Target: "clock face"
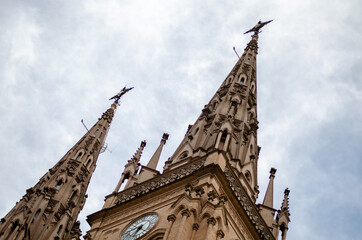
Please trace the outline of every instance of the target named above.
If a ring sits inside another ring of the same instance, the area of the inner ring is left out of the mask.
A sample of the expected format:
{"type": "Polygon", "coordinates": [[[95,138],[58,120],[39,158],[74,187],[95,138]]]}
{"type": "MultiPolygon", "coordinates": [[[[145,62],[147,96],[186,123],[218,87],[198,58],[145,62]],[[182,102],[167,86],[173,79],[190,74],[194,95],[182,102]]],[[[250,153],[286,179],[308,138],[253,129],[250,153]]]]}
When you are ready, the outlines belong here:
{"type": "Polygon", "coordinates": [[[145,234],[156,224],[158,219],[158,215],[156,214],[149,214],[147,215],[142,217],[137,220],[134,221],[131,225],[127,227],[121,237],[121,240],[132,240],[137,239],[145,234]]]}

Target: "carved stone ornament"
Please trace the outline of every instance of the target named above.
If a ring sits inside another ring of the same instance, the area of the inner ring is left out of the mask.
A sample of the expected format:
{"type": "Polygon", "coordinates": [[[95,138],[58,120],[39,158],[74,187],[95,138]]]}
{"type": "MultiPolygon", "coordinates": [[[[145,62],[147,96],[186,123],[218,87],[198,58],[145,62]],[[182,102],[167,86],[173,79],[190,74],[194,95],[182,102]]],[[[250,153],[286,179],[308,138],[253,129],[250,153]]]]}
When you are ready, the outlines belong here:
{"type": "Polygon", "coordinates": [[[112,120],[114,115],[114,110],[111,108],[110,108],[104,113],[103,114],[101,118],[104,119],[109,123],[111,123],[112,120]]]}
{"type": "Polygon", "coordinates": [[[234,67],[231,72],[231,74],[236,74],[234,73],[238,72],[239,68],[240,68],[241,64],[239,61],[234,67]]]}
{"type": "Polygon", "coordinates": [[[201,197],[202,197],[202,196],[205,192],[202,186],[197,186],[195,189],[196,196],[201,197]]]}
{"type": "Polygon", "coordinates": [[[209,191],[208,195],[207,193],[208,197],[208,201],[212,201],[211,202],[218,196],[216,192],[214,190],[210,190],[212,191],[209,191]]]}
{"type": "Polygon", "coordinates": [[[217,237],[222,238],[224,238],[225,235],[223,231],[221,229],[217,231],[217,237]]]}
{"type": "Polygon", "coordinates": [[[260,216],[258,210],[255,205],[250,199],[241,184],[237,177],[229,167],[228,165],[225,170],[225,175],[229,183],[229,185],[234,194],[239,201],[240,204],[246,213],[262,239],[266,239],[267,240],[273,239],[273,237],[271,236],[267,226],[260,216]]]}
{"type": "Polygon", "coordinates": [[[193,230],[196,231],[199,229],[199,224],[198,223],[194,223],[192,226],[193,230]]]}
{"type": "Polygon", "coordinates": [[[114,205],[118,205],[155,190],[175,181],[186,177],[190,175],[199,169],[205,164],[205,159],[201,161],[195,162],[191,164],[188,164],[183,167],[179,169],[174,170],[158,176],[145,182],[139,184],[135,186],[117,194],[117,199],[114,205]]]}
{"type": "Polygon", "coordinates": [[[247,45],[247,47],[243,50],[246,51],[249,49],[254,50],[257,55],[258,51],[258,44],[256,40],[254,39],[252,39],[247,45]]]}

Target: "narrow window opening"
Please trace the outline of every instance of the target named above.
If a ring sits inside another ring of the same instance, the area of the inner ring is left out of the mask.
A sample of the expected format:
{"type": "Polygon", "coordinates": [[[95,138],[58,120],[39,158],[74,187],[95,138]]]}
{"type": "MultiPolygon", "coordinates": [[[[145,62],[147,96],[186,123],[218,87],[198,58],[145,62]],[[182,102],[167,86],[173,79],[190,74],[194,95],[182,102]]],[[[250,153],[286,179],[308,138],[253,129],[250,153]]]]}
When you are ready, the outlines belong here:
{"type": "Polygon", "coordinates": [[[250,63],[250,58],[247,58],[247,63],[250,63]]]}
{"type": "Polygon", "coordinates": [[[61,179],[57,182],[56,189],[57,190],[59,190],[63,182],[63,180],[61,179]]]}
{"type": "Polygon", "coordinates": [[[99,129],[97,129],[94,134],[96,137],[99,131],[99,129]]]}
{"type": "Polygon", "coordinates": [[[245,78],[243,77],[241,77],[240,82],[242,84],[246,83],[245,82],[245,78]]]}
{"type": "Polygon", "coordinates": [[[285,227],[284,223],[283,223],[280,228],[281,235],[281,239],[283,239],[285,232],[285,227]]]}
{"type": "Polygon", "coordinates": [[[63,225],[60,225],[57,231],[57,235],[58,234],[61,232],[63,225]]]}
{"type": "Polygon", "coordinates": [[[39,215],[41,211],[42,210],[38,209],[34,216],[34,218],[37,218],[39,215]]]}
{"type": "Polygon", "coordinates": [[[198,129],[197,127],[194,134],[197,134],[198,130],[199,132],[199,127],[198,129]]]}
{"type": "Polygon", "coordinates": [[[129,171],[125,176],[120,187],[121,190],[125,189],[124,188],[127,184],[129,180],[130,175],[129,171]]]}
{"type": "Polygon", "coordinates": [[[87,161],[85,166],[87,169],[90,165],[91,161],[91,159],[88,159],[88,161],[87,161]]]}
{"type": "Polygon", "coordinates": [[[226,129],[225,129],[222,134],[221,137],[220,141],[223,143],[225,143],[227,135],[227,133],[228,133],[226,129]]]}
{"type": "Polygon", "coordinates": [[[99,136],[100,139],[101,137],[103,132],[101,132],[99,136]]]}
{"type": "Polygon", "coordinates": [[[77,161],[79,161],[82,155],[82,153],[79,153],[77,157],[76,158],[77,161]]]}
{"type": "Polygon", "coordinates": [[[75,191],[74,190],[71,196],[68,201],[70,203],[74,198],[77,192],[75,191]]]}

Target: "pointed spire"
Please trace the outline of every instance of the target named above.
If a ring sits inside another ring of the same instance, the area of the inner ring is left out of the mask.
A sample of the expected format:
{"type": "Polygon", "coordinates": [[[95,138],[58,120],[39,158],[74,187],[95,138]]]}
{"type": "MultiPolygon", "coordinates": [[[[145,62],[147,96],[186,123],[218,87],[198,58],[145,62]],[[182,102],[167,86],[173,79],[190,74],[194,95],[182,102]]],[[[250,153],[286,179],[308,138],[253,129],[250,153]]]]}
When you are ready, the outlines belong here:
{"type": "Polygon", "coordinates": [[[130,160],[129,159],[127,163],[125,166],[124,170],[120,179],[114,191],[114,193],[117,193],[125,180],[128,179],[127,185],[124,187],[126,188],[132,184],[136,179],[135,179],[134,175],[136,175],[139,169],[139,163],[141,156],[143,150],[146,145],[146,141],[145,140],[141,142],[140,146],[136,152],[130,160]]]}
{"type": "Polygon", "coordinates": [[[133,156],[131,160],[127,161],[129,162],[132,162],[139,163],[142,153],[143,150],[146,145],[146,140],[145,140],[141,142],[140,146],[136,152],[133,156]]]}
{"type": "Polygon", "coordinates": [[[238,60],[215,94],[205,106],[197,120],[190,128],[187,132],[184,138],[175,152],[165,164],[164,170],[169,171],[183,164],[216,151],[230,159],[237,176],[244,176],[246,172],[250,172],[250,178],[239,177],[241,181],[250,188],[249,195],[255,202],[259,192],[257,178],[257,166],[259,150],[257,143],[257,131],[258,127],[257,114],[257,81],[256,74],[258,46],[258,35],[254,34],[245,48],[243,53],[238,60]]]}
{"type": "Polygon", "coordinates": [[[169,134],[168,133],[164,133],[160,142],[160,144],[156,151],[151,158],[147,165],[147,167],[152,169],[156,169],[163,147],[167,140],[169,136],[169,134]]]}
{"type": "Polygon", "coordinates": [[[27,190],[26,194],[4,218],[0,224],[0,239],[69,239],[78,234],[79,225],[77,218],[85,203],[86,199],[86,192],[104,143],[117,107],[117,102],[114,102],[102,115],[89,131],[51,168],[40,180],[36,185],[27,190]],[[15,227],[19,227],[17,231],[11,231],[15,227]]]}
{"type": "Polygon", "coordinates": [[[270,173],[269,182],[267,190],[263,201],[263,205],[270,208],[273,208],[273,183],[275,176],[275,174],[277,170],[275,168],[271,168],[270,173]]]}
{"type": "Polygon", "coordinates": [[[289,195],[290,191],[287,187],[284,192],[284,197],[281,208],[281,212],[283,212],[287,213],[288,217],[290,215],[289,210],[289,195]]]}
{"type": "Polygon", "coordinates": [[[281,208],[278,212],[276,219],[278,224],[278,227],[281,233],[282,239],[282,240],[286,240],[287,233],[288,229],[288,225],[290,221],[289,202],[289,195],[290,191],[287,187],[284,192],[284,198],[282,203],[281,208]]]}

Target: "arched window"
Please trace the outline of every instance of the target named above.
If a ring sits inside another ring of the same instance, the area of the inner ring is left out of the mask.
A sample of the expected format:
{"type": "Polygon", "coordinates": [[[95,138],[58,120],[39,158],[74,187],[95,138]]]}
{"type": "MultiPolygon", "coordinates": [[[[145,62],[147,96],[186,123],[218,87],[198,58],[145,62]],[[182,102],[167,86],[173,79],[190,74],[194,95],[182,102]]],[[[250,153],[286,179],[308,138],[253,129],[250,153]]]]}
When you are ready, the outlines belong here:
{"type": "Polygon", "coordinates": [[[77,191],[73,191],[68,201],[69,203],[73,200],[77,193],[77,191]]]}
{"type": "Polygon", "coordinates": [[[254,93],[254,84],[252,84],[251,87],[251,92],[254,93]]]}
{"type": "Polygon", "coordinates": [[[227,135],[228,134],[227,129],[225,129],[222,134],[221,137],[220,142],[225,143],[227,135]]]}
{"type": "Polygon", "coordinates": [[[99,131],[99,129],[97,129],[94,134],[94,136],[98,136],[97,135],[99,131]]]}
{"type": "Polygon", "coordinates": [[[63,182],[63,180],[61,179],[57,182],[56,189],[57,190],[59,190],[63,182]]]}
{"type": "Polygon", "coordinates": [[[35,218],[37,218],[39,215],[41,211],[42,210],[38,209],[35,214],[34,217],[35,218]]]}
{"type": "Polygon", "coordinates": [[[88,159],[85,166],[87,168],[89,168],[91,161],[91,159],[88,159]]]}
{"type": "Polygon", "coordinates": [[[103,132],[101,132],[99,136],[100,139],[101,137],[103,132]]]}
{"type": "Polygon", "coordinates": [[[81,155],[82,157],[82,152],[81,152],[77,155],[76,160],[79,161],[80,161],[81,155]]]}
{"type": "Polygon", "coordinates": [[[121,184],[120,189],[121,190],[125,189],[124,188],[127,184],[129,180],[130,176],[130,172],[127,172],[127,173],[124,177],[121,184]]]}

